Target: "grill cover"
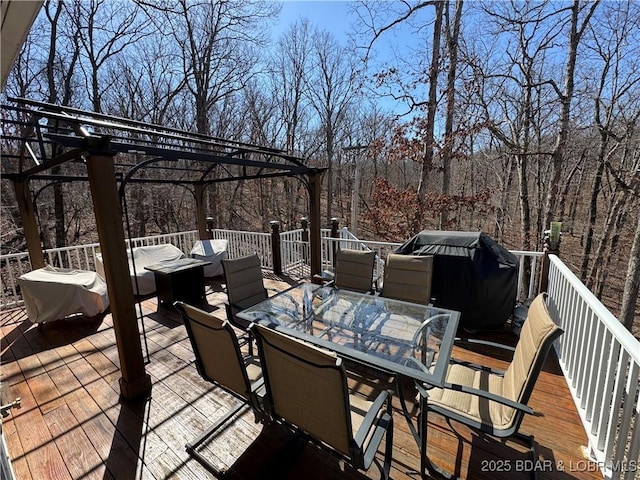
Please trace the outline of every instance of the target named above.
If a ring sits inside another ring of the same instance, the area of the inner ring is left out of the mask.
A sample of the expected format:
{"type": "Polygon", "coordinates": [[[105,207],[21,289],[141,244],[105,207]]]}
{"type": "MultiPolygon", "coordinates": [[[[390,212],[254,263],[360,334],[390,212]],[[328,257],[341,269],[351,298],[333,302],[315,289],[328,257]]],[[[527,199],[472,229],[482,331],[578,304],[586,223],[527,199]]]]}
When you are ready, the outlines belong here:
{"type": "Polygon", "coordinates": [[[466,328],[479,329],[499,329],[505,324],[514,309],[516,301],[518,270],[518,261],[515,256],[483,232],[435,231],[424,230],[396,249],[395,253],[410,255],[434,255],[432,291],[435,306],[455,310],[461,312],[461,325],[466,328]]]}

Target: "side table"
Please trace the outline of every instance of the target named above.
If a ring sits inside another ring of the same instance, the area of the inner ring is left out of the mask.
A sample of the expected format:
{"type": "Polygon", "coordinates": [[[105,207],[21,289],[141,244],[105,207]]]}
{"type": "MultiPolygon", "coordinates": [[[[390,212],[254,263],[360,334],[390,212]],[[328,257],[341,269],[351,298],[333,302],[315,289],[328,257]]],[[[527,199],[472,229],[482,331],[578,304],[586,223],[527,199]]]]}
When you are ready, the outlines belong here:
{"type": "Polygon", "coordinates": [[[176,260],[168,261],[146,266],[145,269],[154,272],[158,302],[159,306],[170,306],[177,300],[188,302],[199,303],[205,298],[204,275],[204,266],[209,265],[211,262],[190,258],[184,258],[176,260]]]}

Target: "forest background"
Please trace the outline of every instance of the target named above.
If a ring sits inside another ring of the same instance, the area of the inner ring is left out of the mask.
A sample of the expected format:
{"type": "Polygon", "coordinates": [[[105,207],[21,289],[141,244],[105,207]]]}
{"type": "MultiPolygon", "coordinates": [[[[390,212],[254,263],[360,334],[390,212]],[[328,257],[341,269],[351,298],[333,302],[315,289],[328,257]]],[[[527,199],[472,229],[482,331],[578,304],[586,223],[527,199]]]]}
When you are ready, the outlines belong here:
{"type": "MultiPolygon", "coordinates": [[[[552,221],[562,221],[561,257],[594,293],[639,338],[640,234],[640,7],[636,1],[404,1],[350,2],[346,10],[332,2],[318,2],[313,6],[348,15],[349,33],[315,24],[313,18],[297,18],[283,26],[281,2],[235,1],[58,0],[45,2],[13,69],[2,97],[24,97],[235,140],[280,148],[303,158],[310,165],[330,168],[323,181],[323,217],[336,217],[363,239],[403,241],[424,228],[484,231],[510,249],[541,250],[545,230],[552,221]]],[[[278,179],[221,184],[210,190],[206,201],[217,228],[266,231],[270,220],[280,220],[282,230],[297,228],[309,205],[305,190],[299,181],[278,179]]],[[[76,183],[56,186],[42,193],[37,208],[45,248],[96,241],[89,186],[76,183]]],[[[147,185],[129,192],[135,236],[194,229],[195,221],[191,196],[180,188],[147,185]]],[[[25,250],[16,204],[8,184],[2,180],[2,254],[25,250]]],[[[4,158],[3,171],[12,171],[4,158]]]]}

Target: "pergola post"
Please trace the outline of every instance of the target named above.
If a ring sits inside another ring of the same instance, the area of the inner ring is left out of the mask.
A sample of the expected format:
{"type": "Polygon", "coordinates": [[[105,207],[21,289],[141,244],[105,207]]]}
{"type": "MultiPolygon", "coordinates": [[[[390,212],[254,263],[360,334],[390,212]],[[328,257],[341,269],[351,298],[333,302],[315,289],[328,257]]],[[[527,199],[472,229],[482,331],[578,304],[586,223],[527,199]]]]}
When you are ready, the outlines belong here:
{"type": "Polygon", "coordinates": [[[309,236],[311,256],[311,269],[310,274],[313,279],[313,275],[320,275],[321,271],[321,243],[320,222],[321,212],[320,201],[322,172],[314,172],[309,174],[309,188],[310,210],[310,232],[309,236]]]}
{"type": "Polygon", "coordinates": [[[29,187],[29,183],[28,179],[13,180],[15,193],[21,217],[24,235],[27,245],[32,269],[37,269],[45,266],[44,254],[41,245],[40,236],[33,203],[29,187]]]}
{"type": "Polygon", "coordinates": [[[122,217],[112,154],[102,152],[98,154],[89,154],[86,164],[101,251],[104,261],[104,267],[121,369],[120,390],[123,397],[129,399],[138,397],[150,391],[151,387],[150,377],[145,370],[137,318],[134,306],[135,302],[130,277],[122,217]]]}
{"type": "Polygon", "coordinates": [[[207,230],[207,219],[204,202],[205,196],[205,186],[202,184],[196,184],[195,187],[196,214],[197,226],[200,241],[201,240],[205,240],[210,238],[209,234],[207,230]]]}

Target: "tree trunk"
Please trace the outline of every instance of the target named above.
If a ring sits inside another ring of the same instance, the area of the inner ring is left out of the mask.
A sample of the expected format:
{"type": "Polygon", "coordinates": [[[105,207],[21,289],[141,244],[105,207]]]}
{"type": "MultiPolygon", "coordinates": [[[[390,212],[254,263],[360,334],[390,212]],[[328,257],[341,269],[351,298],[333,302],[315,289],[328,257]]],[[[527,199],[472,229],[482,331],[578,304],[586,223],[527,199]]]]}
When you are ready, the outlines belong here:
{"type": "Polygon", "coordinates": [[[620,316],[620,320],[629,331],[631,331],[638,305],[638,297],[640,290],[640,222],[638,222],[636,228],[633,244],[631,249],[629,262],[622,300],[622,306],[620,316]]]}
{"type": "Polygon", "coordinates": [[[583,234],[583,244],[582,261],[580,273],[581,279],[589,286],[591,282],[587,277],[587,273],[590,256],[593,243],[594,230],[597,219],[598,201],[598,197],[602,188],[602,181],[605,165],[605,159],[604,159],[607,140],[606,132],[601,134],[601,140],[597,162],[598,164],[595,174],[592,186],[589,207],[589,220],[586,233],[583,234]]]}
{"type": "MultiPolygon", "coordinates": [[[[446,96],[447,100],[445,128],[445,137],[442,152],[442,194],[446,196],[450,194],[451,159],[453,148],[453,124],[456,104],[455,85],[458,60],[458,41],[462,12],[463,0],[456,0],[453,24],[448,21],[449,3],[448,1],[446,10],[447,24],[446,32],[449,61],[446,96]]],[[[446,228],[448,221],[448,213],[447,209],[443,209],[440,216],[440,229],[446,228]]]]}
{"type": "Polygon", "coordinates": [[[425,142],[421,168],[420,179],[417,189],[418,199],[423,202],[426,194],[426,186],[429,175],[433,167],[434,149],[434,140],[435,120],[437,108],[437,100],[440,52],[440,48],[444,2],[439,1],[435,3],[435,20],[433,28],[433,35],[432,56],[429,73],[429,95],[427,110],[427,130],[425,133],[425,142]]]}
{"type": "Polygon", "coordinates": [[[552,155],[552,171],[551,180],[548,185],[543,226],[547,227],[551,221],[557,220],[558,192],[569,131],[571,124],[571,104],[574,94],[574,79],[578,47],[582,36],[598,4],[597,0],[592,4],[583,22],[579,27],[580,0],[573,0],[571,11],[570,33],[566,67],[565,68],[565,79],[563,92],[559,93],[561,108],[558,134],[552,155]]]}

